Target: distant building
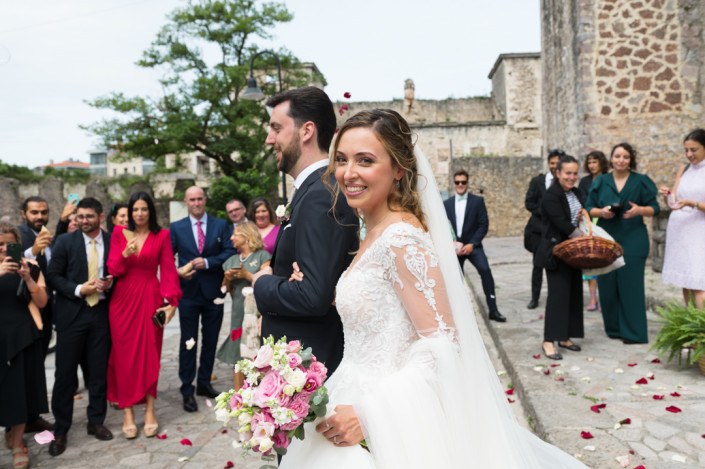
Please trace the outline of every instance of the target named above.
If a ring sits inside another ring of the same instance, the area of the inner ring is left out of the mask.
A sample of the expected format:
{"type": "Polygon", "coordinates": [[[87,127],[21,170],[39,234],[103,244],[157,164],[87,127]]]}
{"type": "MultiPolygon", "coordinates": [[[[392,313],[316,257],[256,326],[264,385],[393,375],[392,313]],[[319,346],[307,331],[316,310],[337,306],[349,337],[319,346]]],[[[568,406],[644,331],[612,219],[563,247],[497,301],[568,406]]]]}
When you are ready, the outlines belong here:
{"type": "Polygon", "coordinates": [[[103,149],[93,150],[94,151],[89,152],[90,160],[90,171],[92,175],[103,176],[107,176],[107,159],[108,151],[103,149]]]}
{"type": "Polygon", "coordinates": [[[69,158],[71,159],[55,163],[52,159],[48,165],[40,166],[36,167],[34,171],[39,174],[43,174],[46,169],[49,168],[68,171],[73,172],[88,172],[90,169],[90,164],[75,159],[69,158]]]}
{"type": "Polygon", "coordinates": [[[179,155],[170,154],[165,156],[165,167],[169,169],[175,169],[181,172],[185,172],[194,175],[212,175],[216,176],[220,174],[218,165],[216,161],[198,152],[193,152],[179,155]]]}
{"type": "Polygon", "coordinates": [[[141,157],[133,157],[129,158],[122,156],[115,150],[95,150],[90,153],[90,170],[91,174],[98,176],[116,177],[127,174],[132,175],[145,175],[153,171],[156,166],[154,161],[141,157]]]}

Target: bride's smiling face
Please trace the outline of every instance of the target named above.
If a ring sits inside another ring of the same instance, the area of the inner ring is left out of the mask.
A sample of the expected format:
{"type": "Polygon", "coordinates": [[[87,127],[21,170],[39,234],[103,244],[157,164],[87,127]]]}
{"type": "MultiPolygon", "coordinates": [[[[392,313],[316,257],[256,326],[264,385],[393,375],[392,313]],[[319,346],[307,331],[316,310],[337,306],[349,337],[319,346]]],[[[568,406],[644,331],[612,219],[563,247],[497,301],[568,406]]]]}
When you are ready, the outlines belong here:
{"type": "Polygon", "coordinates": [[[335,156],[335,177],[338,184],[346,198],[350,207],[370,213],[382,206],[386,207],[388,197],[396,180],[402,177],[403,171],[394,165],[392,159],[371,128],[363,127],[356,127],[348,130],[341,136],[335,156]]]}

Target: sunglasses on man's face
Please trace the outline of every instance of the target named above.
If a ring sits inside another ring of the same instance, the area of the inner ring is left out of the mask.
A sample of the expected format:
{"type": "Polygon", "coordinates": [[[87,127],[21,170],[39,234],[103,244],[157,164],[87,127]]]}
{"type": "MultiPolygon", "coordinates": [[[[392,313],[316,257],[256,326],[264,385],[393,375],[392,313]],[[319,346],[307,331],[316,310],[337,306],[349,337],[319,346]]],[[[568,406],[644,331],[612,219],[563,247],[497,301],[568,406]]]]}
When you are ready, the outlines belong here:
{"type": "Polygon", "coordinates": [[[468,181],[466,180],[455,180],[454,183],[456,185],[467,185],[468,181]]]}

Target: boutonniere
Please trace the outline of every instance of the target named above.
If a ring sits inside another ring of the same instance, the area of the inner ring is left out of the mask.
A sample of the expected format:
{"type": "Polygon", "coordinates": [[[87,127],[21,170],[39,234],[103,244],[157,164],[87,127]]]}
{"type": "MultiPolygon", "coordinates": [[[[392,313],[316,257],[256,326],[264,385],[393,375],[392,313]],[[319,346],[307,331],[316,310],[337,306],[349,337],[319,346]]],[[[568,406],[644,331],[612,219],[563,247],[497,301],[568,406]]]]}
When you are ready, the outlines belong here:
{"type": "Polygon", "coordinates": [[[285,205],[281,204],[279,205],[278,205],[275,211],[275,215],[277,216],[279,222],[282,223],[286,222],[289,220],[291,213],[291,209],[290,204],[285,205]]]}

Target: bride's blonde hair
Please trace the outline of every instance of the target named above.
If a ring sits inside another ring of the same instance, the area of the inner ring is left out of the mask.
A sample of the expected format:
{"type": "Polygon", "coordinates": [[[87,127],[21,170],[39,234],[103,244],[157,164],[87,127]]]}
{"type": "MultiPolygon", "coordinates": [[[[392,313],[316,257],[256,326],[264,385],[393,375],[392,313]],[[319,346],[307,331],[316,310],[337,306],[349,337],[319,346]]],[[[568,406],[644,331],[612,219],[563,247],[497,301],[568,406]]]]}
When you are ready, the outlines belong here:
{"type": "MultiPolygon", "coordinates": [[[[391,158],[393,167],[403,169],[403,176],[393,187],[387,199],[387,204],[390,210],[409,212],[417,218],[426,231],[427,227],[425,218],[421,208],[421,204],[417,186],[418,171],[410,127],[404,118],[398,112],[388,109],[373,109],[359,112],[348,119],[341,127],[336,136],[329,165],[323,180],[329,182],[336,169],[335,158],[341,138],[349,130],[355,128],[370,128],[374,133],[391,158]]],[[[332,188],[334,195],[334,207],[340,195],[340,189],[336,183],[332,188]]]]}

